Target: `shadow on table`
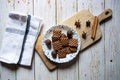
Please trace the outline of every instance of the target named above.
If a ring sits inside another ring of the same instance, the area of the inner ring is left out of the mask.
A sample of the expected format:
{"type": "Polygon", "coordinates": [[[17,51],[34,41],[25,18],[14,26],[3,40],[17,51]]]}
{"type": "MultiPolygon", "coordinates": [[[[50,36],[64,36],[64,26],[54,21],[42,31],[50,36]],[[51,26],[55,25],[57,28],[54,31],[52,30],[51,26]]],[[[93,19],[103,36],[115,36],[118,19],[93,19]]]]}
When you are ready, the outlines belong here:
{"type": "Polygon", "coordinates": [[[100,22],[100,24],[103,24],[108,21],[113,17],[111,16],[107,18],[100,22]]]}
{"type": "Polygon", "coordinates": [[[77,60],[79,60],[79,56],[77,56],[77,57],[72,60],[72,61],[65,63],[58,64],[58,68],[61,69],[67,68],[72,66],[72,65],[76,64],[77,60]]]}
{"type": "Polygon", "coordinates": [[[21,67],[24,68],[28,69],[32,69],[32,66],[24,66],[16,64],[8,64],[1,62],[1,66],[2,66],[8,69],[15,70],[16,70],[21,67]]]}
{"type": "Polygon", "coordinates": [[[1,66],[5,67],[5,68],[13,70],[17,70],[19,68],[14,64],[8,64],[1,62],[1,66]]]}

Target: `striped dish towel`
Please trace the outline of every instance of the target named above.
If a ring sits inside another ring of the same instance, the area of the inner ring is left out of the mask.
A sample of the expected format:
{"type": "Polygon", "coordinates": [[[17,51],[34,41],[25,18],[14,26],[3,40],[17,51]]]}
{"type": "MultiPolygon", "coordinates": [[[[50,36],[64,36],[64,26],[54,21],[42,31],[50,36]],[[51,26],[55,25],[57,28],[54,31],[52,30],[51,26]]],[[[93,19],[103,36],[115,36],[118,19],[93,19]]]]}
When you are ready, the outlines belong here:
{"type": "Polygon", "coordinates": [[[37,38],[43,24],[42,19],[40,19],[34,16],[22,14],[14,12],[10,12],[12,13],[9,13],[8,19],[6,20],[8,20],[6,25],[5,30],[3,34],[2,45],[1,43],[0,54],[0,61],[5,63],[12,64],[18,64],[26,66],[31,66],[33,53],[34,52],[34,48],[35,42],[37,38]]]}

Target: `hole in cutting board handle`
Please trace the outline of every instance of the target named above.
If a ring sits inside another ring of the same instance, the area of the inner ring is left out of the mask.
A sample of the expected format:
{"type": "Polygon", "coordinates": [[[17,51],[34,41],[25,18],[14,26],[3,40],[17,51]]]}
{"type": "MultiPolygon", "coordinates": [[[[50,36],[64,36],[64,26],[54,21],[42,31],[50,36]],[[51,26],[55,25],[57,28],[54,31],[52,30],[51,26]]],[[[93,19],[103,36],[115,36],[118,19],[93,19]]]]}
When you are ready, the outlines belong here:
{"type": "Polygon", "coordinates": [[[107,19],[112,16],[112,10],[110,9],[105,9],[102,13],[98,15],[99,23],[100,23],[106,20],[107,19]]]}
{"type": "Polygon", "coordinates": [[[109,11],[107,11],[106,10],[105,15],[108,15],[109,13],[109,11]]]}

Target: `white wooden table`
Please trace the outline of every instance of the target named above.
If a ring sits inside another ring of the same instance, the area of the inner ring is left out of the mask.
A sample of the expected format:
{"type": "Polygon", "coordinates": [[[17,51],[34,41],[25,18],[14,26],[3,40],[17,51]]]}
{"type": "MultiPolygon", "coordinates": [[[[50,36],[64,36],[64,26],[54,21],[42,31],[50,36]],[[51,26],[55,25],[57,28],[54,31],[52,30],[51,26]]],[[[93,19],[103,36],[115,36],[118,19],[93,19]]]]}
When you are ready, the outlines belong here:
{"type": "Polygon", "coordinates": [[[52,72],[49,71],[46,67],[37,53],[35,53],[31,69],[20,67],[12,66],[0,63],[0,80],[120,80],[120,0],[0,0],[0,42],[2,37],[2,32],[4,31],[6,20],[7,22],[6,17],[8,16],[8,12],[13,10],[16,11],[29,14],[35,15],[39,17],[44,19],[45,25],[45,26],[43,30],[43,34],[50,26],[54,25],[59,22],[72,15],[76,12],[84,8],[89,9],[94,15],[98,15],[100,13],[105,9],[108,8],[112,9],[113,13],[113,15],[112,19],[106,22],[101,25],[102,33],[103,36],[101,40],[96,44],[84,51],[85,52],[80,53],[79,58],[76,63],[67,68],[61,69],[57,69],[52,72]]]}

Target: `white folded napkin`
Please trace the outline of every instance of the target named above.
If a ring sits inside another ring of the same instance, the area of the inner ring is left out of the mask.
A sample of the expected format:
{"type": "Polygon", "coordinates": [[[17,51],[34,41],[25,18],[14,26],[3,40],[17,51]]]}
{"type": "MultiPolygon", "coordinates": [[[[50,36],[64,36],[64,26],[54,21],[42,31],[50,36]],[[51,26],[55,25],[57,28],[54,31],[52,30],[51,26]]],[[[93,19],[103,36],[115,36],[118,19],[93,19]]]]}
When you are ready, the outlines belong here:
{"type": "Polygon", "coordinates": [[[26,15],[14,12],[10,12],[12,13],[9,13],[8,22],[6,26],[5,31],[3,34],[2,44],[0,50],[0,61],[3,62],[10,64],[18,64],[18,62],[22,65],[29,66],[31,65],[32,55],[33,55],[34,45],[39,32],[41,28],[42,22],[42,20],[36,17],[32,16],[31,17],[30,22],[30,26],[28,32],[27,36],[26,34],[26,39],[24,44],[24,48],[22,54],[21,51],[23,46],[23,42],[25,37],[26,28],[28,16],[26,15]]]}
{"type": "Polygon", "coordinates": [[[31,62],[33,54],[35,42],[41,29],[42,25],[42,20],[38,19],[40,18],[35,17],[31,17],[30,26],[29,30],[25,44],[23,53],[20,64],[23,65],[25,65],[30,66],[31,64],[31,62]]]}

